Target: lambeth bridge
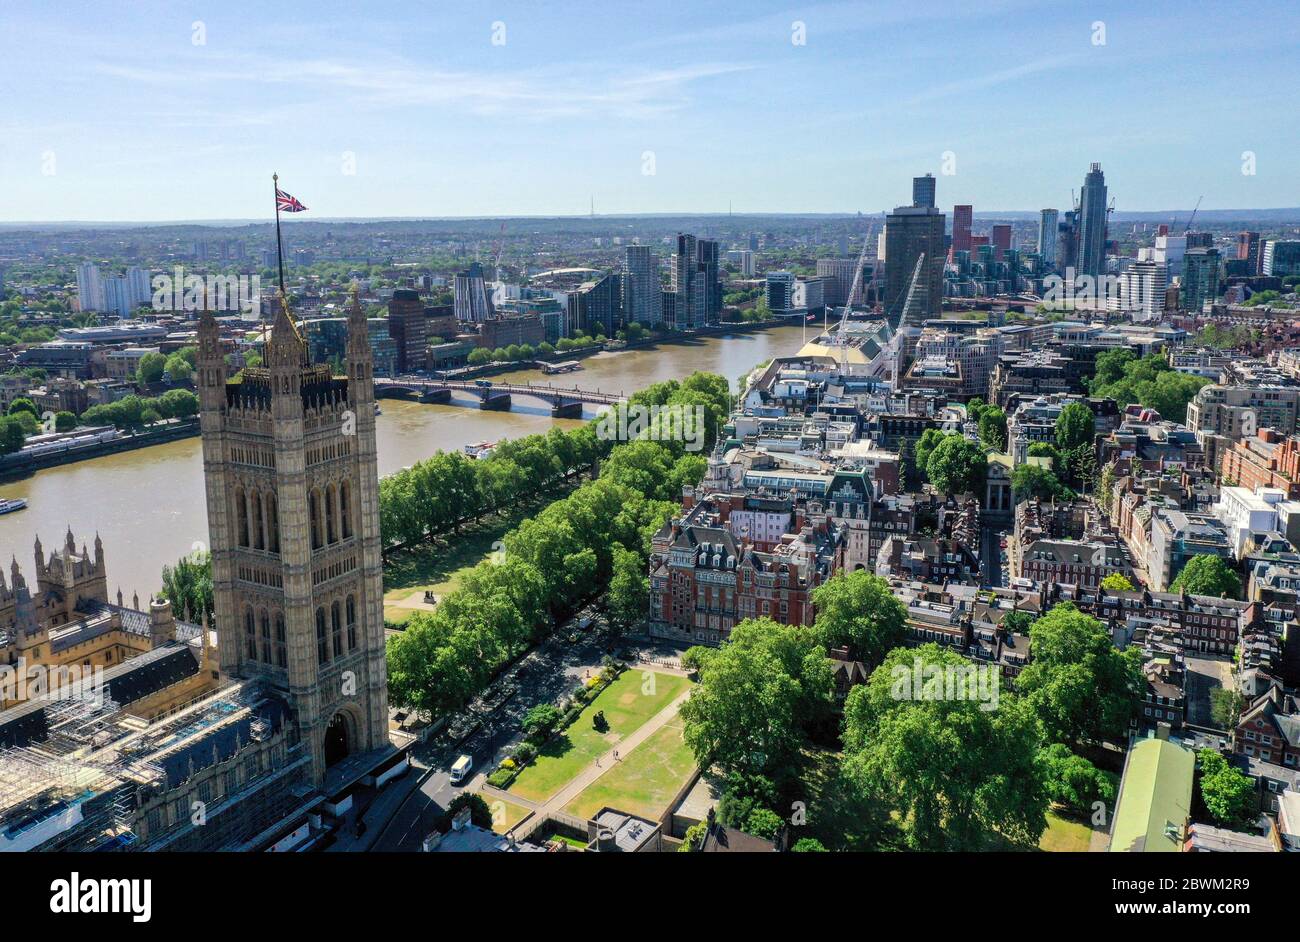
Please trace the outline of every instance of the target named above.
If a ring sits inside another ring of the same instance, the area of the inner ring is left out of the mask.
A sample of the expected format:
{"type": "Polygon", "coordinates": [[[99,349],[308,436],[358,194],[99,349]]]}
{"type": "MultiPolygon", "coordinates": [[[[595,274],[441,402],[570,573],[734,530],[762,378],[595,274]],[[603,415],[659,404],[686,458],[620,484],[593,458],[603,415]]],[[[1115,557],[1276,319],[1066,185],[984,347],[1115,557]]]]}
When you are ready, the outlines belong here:
{"type": "Polygon", "coordinates": [[[382,398],[403,398],[416,395],[422,403],[450,403],[453,390],[473,393],[479,396],[479,409],[503,411],[510,408],[513,396],[527,396],[549,403],[553,418],[581,418],[583,405],[612,405],[627,400],[624,394],[529,383],[495,383],[484,380],[471,381],[435,379],[418,376],[402,376],[394,378],[376,377],[374,381],[376,396],[382,398]]]}

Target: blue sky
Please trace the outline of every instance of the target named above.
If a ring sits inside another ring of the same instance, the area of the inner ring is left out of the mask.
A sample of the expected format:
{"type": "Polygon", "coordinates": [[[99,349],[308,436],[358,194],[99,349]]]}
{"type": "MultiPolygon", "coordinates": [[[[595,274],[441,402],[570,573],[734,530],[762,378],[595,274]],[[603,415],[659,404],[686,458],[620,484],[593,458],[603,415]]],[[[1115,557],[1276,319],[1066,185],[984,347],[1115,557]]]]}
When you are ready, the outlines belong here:
{"type": "Polygon", "coordinates": [[[1101,161],[1119,210],[1187,209],[1203,194],[1205,209],[1300,205],[1300,122],[1296,121],[1294,55],[1300,43],[1300,9],[1293,1],[1217,3],[990,0],[833,3],[526,0],[522,2],[223,2],[46,3],[6,0],[0,8],[0,221],[257,218],[268,214],[271,171],[319,217],[581,214],[594,196],[597,212],[814,212],[876,211],[910,200],[910,176],[930,171],[939,176],[939,204],[973,202],[977,211],[1066,206],[1091,161],[1101,161]],[[1242,174],[1242,152],[1255,154],[1255,174],[1242,174]],[[945,151],[954,155],[955,174],[942,175],[945,151]]]}

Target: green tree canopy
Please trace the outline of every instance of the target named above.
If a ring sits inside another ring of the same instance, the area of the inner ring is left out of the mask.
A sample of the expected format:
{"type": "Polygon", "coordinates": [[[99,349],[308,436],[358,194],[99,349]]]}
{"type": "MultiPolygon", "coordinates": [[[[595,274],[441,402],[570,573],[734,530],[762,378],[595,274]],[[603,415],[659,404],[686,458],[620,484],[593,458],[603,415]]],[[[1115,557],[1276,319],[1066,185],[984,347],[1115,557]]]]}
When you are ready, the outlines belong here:
{"type": "Polygon", "coordinates": [[[1081,445],[1092,446],[1095,435],[1095,419],[1092,411],[1085,403],[1071,402],[1064,407],[1058,417],[1055,428],[1055,441],[1059,449],[1063,452],[1081,445]]]}
{"type": "Polygon", "coordinates": [[[833,684],[825,649],[803,628],[780,624],[767,618],[745,620],[734,628],[727,643],[702,663],[699,685],[681,708],[685,740],[701,767],[713,765],[726,772],[785,780],[797,769],[808,726],[828,713],[832,699],[833,684]]]}
{"type": "Polygon", "coordinates": [[[927,478],[941,492],[947,494],[958,494],[973,493],[982,497],[987,474],[987,457],[979,446],[959,435],[949,435],[934,448],[927,461],[927,478]]]}
{"type": "Polygon", "coordinates": [[[813,597],[816,612],[815,627],[823,644],[828,648],[847,646],[855,657],[869,666],[877,665],[890,650],[902,645],[907,639],[906,609],[891,590],[886,580],[864,570],[851,573],[840,572],[814,590],[813,597]]]}
{"type": "Polygon", "coordinates": [[[1228,566],[1224,559],[1216,555],[1204,554],[1195,556],[1188,560],[1171,585],[1172,591],[1183,592],[1188,594],[1237,599],[1241,597],[1242,585],[1240,576],[1228,566]]]}
{"type": "Polygon", "coordinates": [[[975,666],[955,652],[931,643],[915,649],[895,649],[865,683],[853,689],[846,700],[844,717],[845,777],[862,793],[892,809],[900,823],[906,843],[915,850],[978,850],[1004,839],[1027,847],[1036,844],[1046,825],[1047,798],[1037,757],[1038,739],[1034,716],[1017,696],[1002,692],[995,710],[974,697],[929,696],[917,691],[900,691],[901,678],[917,675],[944,677],[944,672],[971,671],[975,666]]]}
{"type": "Polygon", "coordinates": [[[1120,652],[1102,623],[1078,610],[1071,602],[1060,603],[1035,622],[1030,633],[1031,661],[1017,677],[1017,689],[1027,698],[1041,722],[1045,741],[1068,743],[1093,742],[1122,738],[1146,688],[1141,668],[1141,651],[1134,645],[1120,652]]]}
{"type": "Polygon", "coordinates": [[[1198,754],[1198,764],[1201,775],[1201,795],[1207,809],[1218,824],[1228,827],[1244,827],[1250,825],[1258,816],[1258,810],[1256,788],[1251,778],[1235,767],[1229,764],[1223,756],[1211,749],[1203,749],[1198,754]]]}

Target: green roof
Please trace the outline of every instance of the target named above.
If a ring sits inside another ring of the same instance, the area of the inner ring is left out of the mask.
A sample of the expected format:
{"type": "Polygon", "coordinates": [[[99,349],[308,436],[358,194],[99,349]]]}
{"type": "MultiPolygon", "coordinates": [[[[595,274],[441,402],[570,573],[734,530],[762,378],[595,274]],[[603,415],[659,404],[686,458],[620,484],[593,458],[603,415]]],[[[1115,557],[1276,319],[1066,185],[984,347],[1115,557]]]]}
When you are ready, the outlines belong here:
{"type": "Polygon", "coordinates": [[[1129,752],[1117,804],[1109,849],[1113,852],[1181,852],[1184,828],[1190,812],[1195,762],[1195,752],[1176,743],[1148,737],[1136,743],[1129,752]]]}

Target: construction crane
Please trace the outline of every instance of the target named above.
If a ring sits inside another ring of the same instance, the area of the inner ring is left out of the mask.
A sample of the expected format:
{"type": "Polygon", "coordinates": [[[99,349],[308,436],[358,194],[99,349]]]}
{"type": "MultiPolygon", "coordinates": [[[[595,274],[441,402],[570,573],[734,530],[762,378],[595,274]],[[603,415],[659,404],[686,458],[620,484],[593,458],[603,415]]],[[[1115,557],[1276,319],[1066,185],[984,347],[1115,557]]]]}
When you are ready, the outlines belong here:
{"type": "Polygon", "coordinates": [[[852,300],[862,283],[862,272],[867,258],[867,254],[874,228],[868,223],[861,251],[855,265],[854,276],[843,306],[840,322],[832,342],[840,345],[840,371],[844,371],[847,352],[847,335],[845,329],[852,305],[852,300]]]}
{"type": "Polygon", "coordinates": [[[1203,195],[1198,198],[1195,206],[1183,231],[1183,236],[1186,236],[1190,230],[1200,205],[1203,199],[1203,195]]]}

